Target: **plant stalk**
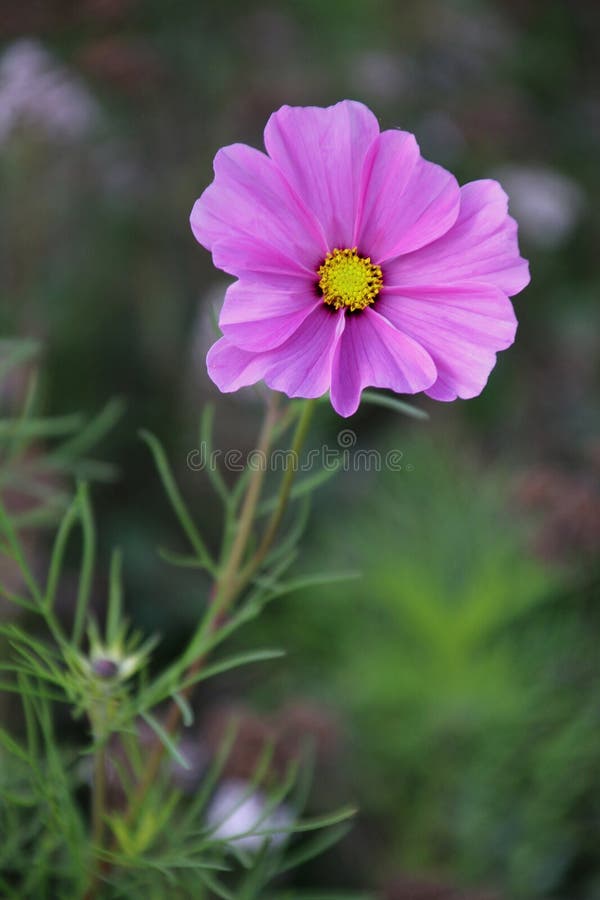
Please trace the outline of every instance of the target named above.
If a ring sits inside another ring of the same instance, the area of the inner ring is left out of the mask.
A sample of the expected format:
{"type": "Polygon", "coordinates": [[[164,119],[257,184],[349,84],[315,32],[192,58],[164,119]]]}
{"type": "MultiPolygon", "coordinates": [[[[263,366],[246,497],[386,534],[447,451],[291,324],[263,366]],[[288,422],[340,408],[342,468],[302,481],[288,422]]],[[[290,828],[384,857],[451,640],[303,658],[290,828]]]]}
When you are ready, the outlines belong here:
{"type": "Polygon", "coordinates": [[[101,846],[104,834],[104,823],[106,792],[106,754],[105,747],[101,746],[94,754],[93,779],[92,792],[92,840],[95,845],[101,846]]]}
{"type": "MultiPolygon", "coordinates": [[[[229,607],[239,593],[236,587],[237,573],[249,541],[263,482],[265,475],[265,467],[259,466],[252,474],[243,501],[235,536],[223,570],[211,590],[213,610],[211,614],[210,633],[216,631],[226,615],[229,607]]],[[[157,777],[165,751],[164,743],[158,742],[153,749],[139,781],[125,818],[126,823],[132,822],[140,807],[147,790],[157,777]]],[[[278,416],[279,394],[271,392],[256,448],[261,457],[266,457],[270,448],[278,416]]],[[[171,736],[175,734],[181,723],[182,717],[181,705],[173,702],[169,709],[164,724],[165,731],[171,736]]],[[[186,681],[198,673],[205,663],[206,655],[200,655],[189,667],[185,676],[186,681]]],[[[187,689],[181,692],[185,700],[188,700],[193,690],[194,685],[189,685],[187,689]]]]}
{"type": "MultiPolygon", "coordinates": [[[[92,822],[92,828],[91,832],[92,844],[94,848],[103,846],[105,828],[104,823],[106,804],[106,744],[103,740],[94,752],[92,782],[92,810],[91,814],[92,822]]],[[[103,863],[94,864],[90,877],[89,884],[84,895],[84,900],[92,900],[95,896],[100,883],[100,875],[103,869],[103,863]]],[[[98,733],[94,727],[94,735],[98,740],[98,733]]]]}
{"type": "MultiPolygon", "coordinates": [[[[298,467],[293,465],[285,470],[280,488],[276,506],[267,525],[257,550],[240,576],[240,580],[242,587],[248,582],[263,562],[271,547],[279,529],[287,507],[298,467]]],[[[304,404],[294,435],[291,448],[292,459],[299,460],[300,454],[305,441],[316,404],[316,400],[307,400],[304,404]]]]}
{"type": "MultiPolygon", "coordinates": [[[[244,567],[243,562],[251,536],[267,466],[259,466],[252,474],[245,493],[234,538],[223,568],[213,585],[211,592],[211,607],[208,631],[212,634],[219,628],[232,605],[261,565],[273,543],[287,507],[298,466],[293,464],[284,472],[275,508],[268,522],[257,549],[244,567]]],[[[147,791],[158,776],[165,751],[165,745],[159,741],[153,748],[139,780],[125,816],[125,822],[130,825],[138,814],[147,791]]],[[[272,443],[279,414],[279,394],[271,392],[256,448],[260,458],[267,458],[272,443]]],[[[306,401],[296,427],[291,448],[294,460],[298,458],[306,437],[316,401],[306,401]]],[[[173,738],[182,722],[182,706],[173,702],[168,711],[164,724],[165,731],[173,738]]],[[[202,654],[189,667],[185,676],[186,681],[200,672],[206,661],[207,654],[202,654]]],[[[98,883],[96,877],[86,894],[86,900],[95,900],[98,883]]],[[[103,836],[102,817],[97,825],[94,811],[94,833],[103,836]]],[[[189,699],[195,685],[191,684],[181,693],[185,701],[189,699]]]]}

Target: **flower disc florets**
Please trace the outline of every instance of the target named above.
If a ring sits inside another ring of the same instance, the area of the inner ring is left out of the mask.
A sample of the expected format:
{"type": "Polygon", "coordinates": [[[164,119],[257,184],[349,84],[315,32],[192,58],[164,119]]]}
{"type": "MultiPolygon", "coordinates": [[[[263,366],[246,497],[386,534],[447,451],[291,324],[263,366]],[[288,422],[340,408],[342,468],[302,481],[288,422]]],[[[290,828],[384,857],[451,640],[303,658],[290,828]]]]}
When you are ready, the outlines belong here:
{"type": "Polygon", "coordinates": [[[325,303],[337,309],[344,308],[351,311],[361,310],[374,302],[383,284],[382,267],[372,263],[370,257],[362,257],[357,254],[357,247],[350,249],[335,249],[327,254],[323,263],[317,271],[320,277],[319,286],[325,303]]]}

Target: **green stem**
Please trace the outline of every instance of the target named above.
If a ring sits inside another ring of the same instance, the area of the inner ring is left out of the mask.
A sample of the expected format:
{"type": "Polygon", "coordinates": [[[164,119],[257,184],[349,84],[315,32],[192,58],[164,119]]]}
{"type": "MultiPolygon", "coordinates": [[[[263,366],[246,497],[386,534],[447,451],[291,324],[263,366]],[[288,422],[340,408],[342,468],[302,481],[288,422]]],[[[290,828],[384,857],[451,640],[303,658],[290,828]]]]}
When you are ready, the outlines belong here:
{"type": "MultiPolygon", "coordinates": [[[[256,552],[240,575],[239,579],[242,588],[261,565],[268,553],[276,536],[287,507],[298,466],[294,464],[288,467],[285,472],[281,483],[276,506],[270,518],[256,552]]],[[[316,400],[307,400],[304,404],[294,435],[291,448],[292,460],[299,462],[300,454],[305,441],[316,404],[316,400]]]]}
{"type": "MultiPolygon", "coordinates": [[[[244,498],[236,531],[226,564],[215,585],[214,592],[214,605],[217,617],[224,614],[237,593],[236,587],[238,572],[248,544],[265,475],[266,467],[259,465],[253,473],[244,498]]],[[[259,460],[266,458],[270,448],[277,419],[279,395],[272,391],[256,449],[259,460]]]]}
{"type": "MultiPolygon", "coordinates": [[[[223,569],[213,586],[211,607],[199,630],[210,633],[216,630],[237,595],[236,576],[248,544],[265,474],[265,467],[259,466],[252,474],[244,498],[234,538],[223,569]]],[[[152,750],[139,780],[124,820],[130,824],[138,813],[147,791],[158,775],[165,751],[165,745],[159,741],[152,750]]],[[[266,458],[269,451],[278,417],[279,395],[271,391],[256,450],[266,458]]],[[[164,729],[169,736],[173,737],[180,726],[182,715],[180,705],[173,701],[164,720],[164,729]]],[[[184,680],[192,679],[202,668],[205,662],[205,655],[201,654],[188,668],[184,680]]],[[[191,684],[188,689],[180,692],[186,701],[189,697],[193,688],[191,684]]]]}
{"type": "Polygon", "coordinates": [[[92,797],[92,837],[93,843],[97,846],[101,846],[104,834],[104,823],[106,792],[106,758],[105,747],[103,746],[96,750],[94,757],[94,763],[92,797]]]}
{"type": "MultiPolygon", "coordinates": [[[[264,560],[271,546],[285,512],[298,466],[293,464],[286,471],[281,483],[276,507],[268,522],[257,551],[240,572],[251,535],[265,474],[266,466],[260,466],[253,472],[246,491],[234,537],[224,566],[213,587],[211,608],[201,628],[208,632],[213,632],[218,628],[231,606],[264,560]]],[[[158,741],[148,759],[125,816],[125,821],[131,825],[139,811],[146,793],[158,775],[165,750],[164,744],[158,741]]],[[[279,395],[273,392],[270,396],[269,402],[257,445],[257,452],[266,459],[274,437],[278,418],[279,395]]],[[[297,460],[304,443],[316,401],[306,401],[296,427],[291,449],[297,460]]],[[[181,706],[173,701],[164,722],[164,729],[169,736],[174,737],[181,723],[181,706]]],[[[189,667],[184,681],[192,679],[202,668],[206,661],[206,654],[201,654],[189,667]]],[[[187,701],[193,688],[191,683],[181,694],[187,701]]]]}
{"type": "MultiPolygon", "coordinates": [[[[95,751],[93,761],[92,796],[91,828],[92,846],[100,850],[103,846],[105,829],[106,791],[106,745],[103,739],[95,751]]],[[[103,864],[99,862],[92,855],[92,869],[89,877],[89,881],[84,896],[84,900],[94,900],[100,885],[100,880],[103,864]]],[[[94,729],[95,738],[98,739],[98,732],[94,729]]]]}

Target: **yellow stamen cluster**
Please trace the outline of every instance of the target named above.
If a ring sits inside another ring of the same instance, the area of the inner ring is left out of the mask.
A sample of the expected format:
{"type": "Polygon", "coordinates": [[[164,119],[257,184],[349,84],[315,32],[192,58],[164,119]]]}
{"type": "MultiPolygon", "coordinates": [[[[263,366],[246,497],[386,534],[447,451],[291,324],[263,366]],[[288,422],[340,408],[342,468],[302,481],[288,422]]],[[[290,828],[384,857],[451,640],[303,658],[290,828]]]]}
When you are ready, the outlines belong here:
{"type": "Polygon", "coordinates": [[[382,267],[372,263],[370,257],[358,257],[356,246],[351,249],[335,249],[327,254],[323,263],[318,269],[319,283],[324,302],[337,309],[344,308],[350,311],[362,310],[374,302],[383,284],[382,267]]]}

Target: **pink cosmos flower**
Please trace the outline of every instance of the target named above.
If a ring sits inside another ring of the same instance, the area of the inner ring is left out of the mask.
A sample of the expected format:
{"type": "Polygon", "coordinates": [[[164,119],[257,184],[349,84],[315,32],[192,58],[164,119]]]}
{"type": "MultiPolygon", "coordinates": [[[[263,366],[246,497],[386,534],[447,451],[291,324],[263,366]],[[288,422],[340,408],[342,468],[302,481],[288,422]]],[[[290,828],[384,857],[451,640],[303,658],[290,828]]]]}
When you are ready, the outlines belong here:
{"type": "Polygon", "coordinates": [[[411,394],[423,391],[439,401],[474,397],[481,392],[494,365],[496,353],[512,344],[517,325],[510,298],[529,283],[528,263],[519,256],[516,222],[507,213],[507,198],[497,181],[479,180],[460,187],[451,173],[421,157],[414,135],[398,130],[380,131],[374,114],[360,102],[344,101],[328,108],[284,106],[270,117],[264,135],[267,154],[240,143],[220,149],[214,161],[215,179],[193,206],[190,225],[197,240],[212,252],[215,265],[238,279],[227,290],[219,322],[224,336],[208,351],[209,376],[224,393],[264,380],[268,386],[292,397],[318,398],[329,390],[333,408],[344,417],[356,412],[363,387],[374,386],[411,394]]]}

